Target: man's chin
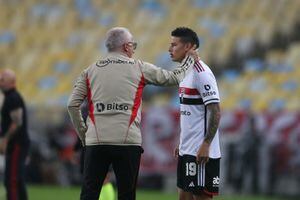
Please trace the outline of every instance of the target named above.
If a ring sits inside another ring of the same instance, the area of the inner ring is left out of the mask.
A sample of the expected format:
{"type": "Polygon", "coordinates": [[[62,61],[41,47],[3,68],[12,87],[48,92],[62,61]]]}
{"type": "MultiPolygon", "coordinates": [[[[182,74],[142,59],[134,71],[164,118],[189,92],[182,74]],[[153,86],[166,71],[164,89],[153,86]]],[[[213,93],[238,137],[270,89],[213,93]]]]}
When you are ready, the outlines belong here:
{"type": "Polygon", "coordinates": [[[171,60],[174,62],[179,62],[181,61],[177,61],[179,60],[173,57],[171,57],[171,60]]]}
{"type": "Polygon", "coordinates": [[[173,62],[179,62],[179,63],[183,60],[177,59],[172,59],[173,62]]]}

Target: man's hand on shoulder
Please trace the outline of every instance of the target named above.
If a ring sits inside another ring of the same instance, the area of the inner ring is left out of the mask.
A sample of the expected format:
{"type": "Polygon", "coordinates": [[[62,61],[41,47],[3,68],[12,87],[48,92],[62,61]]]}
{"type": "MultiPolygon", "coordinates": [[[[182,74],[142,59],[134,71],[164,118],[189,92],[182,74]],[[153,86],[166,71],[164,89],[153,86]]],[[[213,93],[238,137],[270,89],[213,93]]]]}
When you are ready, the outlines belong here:
{"type": "Polygon", "coordinates": [[[200,58],[198,54],[198,48],[197,50],[195,44],[194,47],[187,52],[187,56],[191,56],[194,60],[196,62],[200,60],[200,58]]]}

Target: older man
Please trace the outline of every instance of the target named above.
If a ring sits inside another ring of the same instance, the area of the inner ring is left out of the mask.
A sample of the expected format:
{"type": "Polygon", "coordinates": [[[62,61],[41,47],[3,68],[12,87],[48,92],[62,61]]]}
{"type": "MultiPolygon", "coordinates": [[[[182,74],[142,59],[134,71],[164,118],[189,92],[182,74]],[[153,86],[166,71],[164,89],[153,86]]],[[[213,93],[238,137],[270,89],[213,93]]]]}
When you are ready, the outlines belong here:
{"type": "Polygon", "coordinates": [[[5,178],[4,180],[7,192],[7,200],[27,200],[27,195],[24,178],[25,162],[28,153],[29,143],[29,139],[27,129],[27,121],[25,104],[22,97],[16,89],[16,78],[15,74],[12,70],[6,69],[0,74],[0,87],[4,94],[4,100],[3,105],[1,111],[1,128],[2,130],[0,146],[0,153],[5,153],[6,160],[5,173],[5,178]]]}
{"type": "MultiPolygon", "coordinates": [[[[151,84],[163,86],[169,86],[178,85],[185,75],[187,70],[191,69],[194,63],[194,58],[187,56],[175,71],[167,71],[145,62],[138,60],[132,58],[137,45],[128,29],[121,27],[116,27],[108,31],[105,43],[108,51],[107,55],[90,66],[82,72],[77,81],[68,103],[68,109],[73,123],[83,144],[86,145],[83,176],[84,176],[81,194],[81,200],[97,200],[110,164],[112,166],[116,176],[119,200],[134,200],[136,192],[136,185],[139,169],[141,153],[143,152],[141,145],[142,141],[140,128],[142,96],[142,91],[146,84],[151,84]],[[86,97],[88,101],[89,115],[86,126],[81,116],[80,106],[86,97]]],[[[188,52],[196,57],[194,51],[188,52]]]]}

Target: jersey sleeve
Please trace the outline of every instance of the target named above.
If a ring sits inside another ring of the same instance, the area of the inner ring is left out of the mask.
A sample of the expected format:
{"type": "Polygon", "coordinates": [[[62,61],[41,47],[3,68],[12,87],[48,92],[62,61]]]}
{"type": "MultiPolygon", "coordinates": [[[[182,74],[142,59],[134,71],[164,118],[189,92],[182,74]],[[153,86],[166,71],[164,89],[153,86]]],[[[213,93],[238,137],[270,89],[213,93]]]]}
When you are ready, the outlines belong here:
{"type": "Polygon", "coordinates": [[[87,88],[87,72],[88,71],[84,70],[79,77],[76,82],[74,88],[70,97],[68,101],[68,111],[72,122],[77,132],[77,133],[81,140],[85,139],[84,138],[84,135],[87,129],[83,119],[82,116],[80,108],[81,105],[87,96],[88,89],[87,88]]]}
{"type": "Polygon", "coordinates": [[[171,71],[165,70],[152,64],[145,62],[139,61],[139,64],[144,77],[147,84],[150,84],[162,86],[168,86],[179,85],[179,84],[183,79],[188,72],[190,70],[191,70],[194,63],[194,59],[192,57],[188,56],[187,56],[181,64],[173,70],[171,71]]]}
{"type": "Polygon", "coordinates": [[[17,109],[22,108],[22,99],[17,95],[13,95],[9,100],[8,108],[9,112],[11,112],[17,109]]]}
{"type": "Polygon", "coordinates": [[[68,106],[71,107],[78,107],[78,109],[86,97],[87,95],[87,72],[85,69],[80,75],[76,81],[76,82],[74,86],[73,90],[68,102],[68,106]]]}
{"type": "Polygon", "coordinates": [[[208,71],[198,72],[195,71],[194,73],[195,79],[194,77],[195,84],[203,100],[203,102],[206,106],[207,105],[211,103],[219,103],[220,101],[219,93],[217,83],[215,78],[213,74],[208,71]]]}

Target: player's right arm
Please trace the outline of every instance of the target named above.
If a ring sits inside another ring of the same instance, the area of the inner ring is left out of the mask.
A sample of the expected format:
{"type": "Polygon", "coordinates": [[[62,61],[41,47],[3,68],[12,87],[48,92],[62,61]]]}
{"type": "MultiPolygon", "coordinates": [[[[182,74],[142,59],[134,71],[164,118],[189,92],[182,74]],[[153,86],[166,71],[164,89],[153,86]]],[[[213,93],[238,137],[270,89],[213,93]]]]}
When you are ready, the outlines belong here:
{"type": "Polygon", "coordinates": [[[71,95],[68,101],[68,111],[72,122],[83,145],[85,145],[85,134],[87,130],[87,127],[85,123],[81,114],[80,107],[84,100],[87,96],[87,74],[86,70],[81,73],[81,74],[77,80],[71,95]]]}
{"type": "Polygon", "coordinates": [[[179,85],[179,84],[183,79],[188,72],[192,67],[194,64],[194,60],[191,56],[187,56],[183,61],[178,67],[171,71],[165,70],[152,64],[145,62],[138,61],[141,68],[141,70],[144,76],[146,83],[155,85],[164,86],[170,86],[179,85]]]}

